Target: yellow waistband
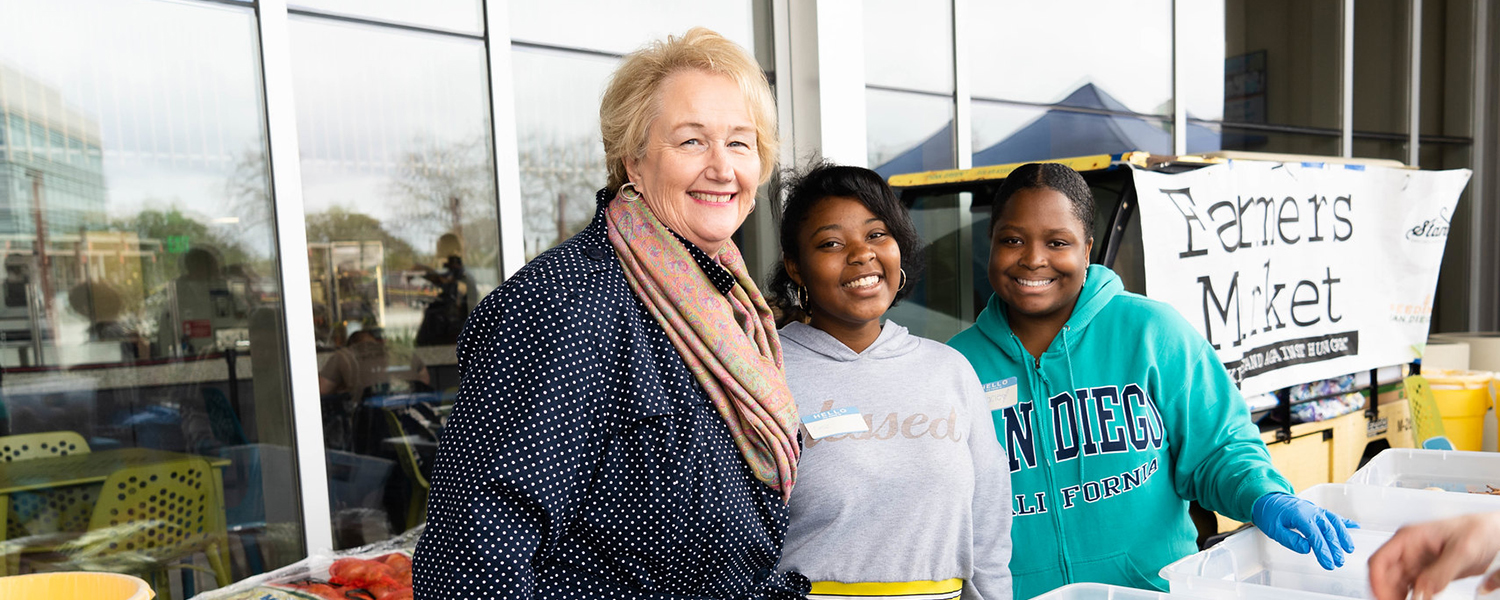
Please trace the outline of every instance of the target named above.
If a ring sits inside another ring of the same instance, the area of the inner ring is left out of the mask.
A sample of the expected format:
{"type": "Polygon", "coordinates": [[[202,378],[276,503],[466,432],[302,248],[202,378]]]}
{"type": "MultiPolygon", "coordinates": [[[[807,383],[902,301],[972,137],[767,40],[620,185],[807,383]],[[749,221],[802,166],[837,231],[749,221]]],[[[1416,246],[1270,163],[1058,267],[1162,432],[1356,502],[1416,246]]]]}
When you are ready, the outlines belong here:
{"type": "Polygon", "coordinates": [[[955,578],[941,581],[883,582],[871,582],[851,583],[820,581],[811,583],[811,594],[833,596],[868,597],[900,597],[905,596],[946,598],[960,595],[964,583],[962,579],[955,578]]]}

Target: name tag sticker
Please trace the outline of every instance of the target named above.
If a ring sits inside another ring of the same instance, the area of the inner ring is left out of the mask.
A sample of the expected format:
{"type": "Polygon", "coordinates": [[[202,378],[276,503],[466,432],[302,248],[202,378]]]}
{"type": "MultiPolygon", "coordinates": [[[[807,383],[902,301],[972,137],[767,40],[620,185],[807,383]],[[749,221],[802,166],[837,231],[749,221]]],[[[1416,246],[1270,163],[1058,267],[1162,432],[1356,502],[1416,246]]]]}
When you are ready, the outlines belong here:
{"type": "Polygon", "coordinates": [[[827,411],[805,416],[802,421],[809,435],[815,440],[830,436],[868,431],[868,426],[857,407],[842,407],[827,411]]]}
{"type": "Polygon", "coordinates": [[[1002,380],[985,384],[983,389],[988,400],[989,410],[993,411],[1003,409],[1017,404],[1018,396],[1018,377],[1010,377],[1002,380]]]}

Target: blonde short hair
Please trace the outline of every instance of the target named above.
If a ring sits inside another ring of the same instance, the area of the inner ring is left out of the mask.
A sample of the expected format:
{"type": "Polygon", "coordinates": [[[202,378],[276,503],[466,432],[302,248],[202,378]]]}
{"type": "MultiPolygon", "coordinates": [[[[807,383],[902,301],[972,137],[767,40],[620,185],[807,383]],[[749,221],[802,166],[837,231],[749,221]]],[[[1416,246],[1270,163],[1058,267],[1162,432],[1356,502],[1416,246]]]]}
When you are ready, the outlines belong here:
{"type": "Polygon", "coordinates": [[[779,146],[776,108],[767,80],[757,61],[741,46],[706,28],[694,27],[681,36],[668,36],[665,41],[656,41],[628,56],[612,76],[601,101],[600,122],[608,172],[608,189],[612,193],[629,180],[625,165],[626,157],[644,158],[651,122],[659,115],[661,104],[658,91],[669,76],[682,71],[695,70],[729,77],[737,83],[743,94],[756,129],[758,154],[761,162],[760,183],[765,183],[776,169],[779,146]]]}

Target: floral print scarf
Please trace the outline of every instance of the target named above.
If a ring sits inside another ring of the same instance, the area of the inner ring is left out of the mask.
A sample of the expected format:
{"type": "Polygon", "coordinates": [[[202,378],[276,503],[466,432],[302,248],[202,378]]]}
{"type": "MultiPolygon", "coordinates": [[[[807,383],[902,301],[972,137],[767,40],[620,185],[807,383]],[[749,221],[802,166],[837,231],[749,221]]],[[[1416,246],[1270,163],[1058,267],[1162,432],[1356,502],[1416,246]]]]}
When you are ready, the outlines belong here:
{"type": "Polygon", "coordinates": [[[617,195],[606,208],[607,235],[620,260],[630,287],[663,329],[729,428],[735,443],[756,477],[788,498],[794,485],[801,447],[797,438],[798,413],[783,372],[782,353],[771,310],[749,274],[739,250],[730,240],[712,257],[737,280],[728,294],[720,294],[681,241],[653,215],[644,201],[631,201],[617,195]]]}

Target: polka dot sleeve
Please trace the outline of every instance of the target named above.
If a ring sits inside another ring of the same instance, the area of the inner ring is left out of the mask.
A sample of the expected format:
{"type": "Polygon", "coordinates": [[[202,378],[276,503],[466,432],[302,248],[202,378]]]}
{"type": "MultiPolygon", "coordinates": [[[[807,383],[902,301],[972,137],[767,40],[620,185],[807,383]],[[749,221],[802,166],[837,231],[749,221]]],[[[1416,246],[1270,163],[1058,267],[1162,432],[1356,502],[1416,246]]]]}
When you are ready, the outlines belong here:
{"type": "Polygon", "coordinates": [[[599,453],[599,439],[589,431],[599,409],[588,390],[597,379],[578,369],[593,353],[583,321],[568,316],[566,292],[540,277],[518,278],[477,306],[458,344],[462,383],[455,409],[447,424],[432,481],[428,528],[419,546],[414,567],[415,587],[438,593],[423,596],[435,598],[490,598],[531,597],[536,581],[535,568],[550,555],[575,514],[576,498],[586,486],[599,453]]]}

